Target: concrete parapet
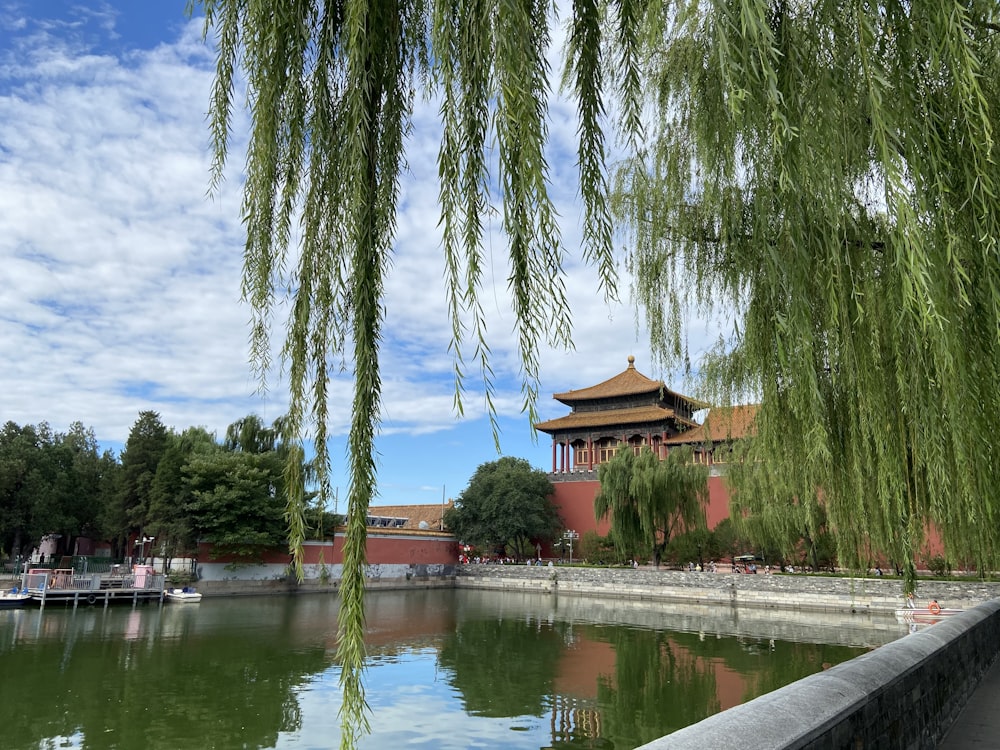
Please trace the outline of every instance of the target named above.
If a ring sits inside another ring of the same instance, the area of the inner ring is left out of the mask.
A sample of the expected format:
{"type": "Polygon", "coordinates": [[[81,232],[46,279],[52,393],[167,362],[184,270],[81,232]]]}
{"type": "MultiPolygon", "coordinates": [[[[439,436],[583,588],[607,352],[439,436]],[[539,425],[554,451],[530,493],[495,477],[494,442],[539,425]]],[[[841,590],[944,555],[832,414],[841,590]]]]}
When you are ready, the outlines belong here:
{"type": "Polygon", "coordinates": [[[673,750],[716,747],[731,750],[832,750],[836,748],[936,748],[1000,651],[1000,599],[953,616],[925,630],[910,635],[822,673],[818,673],[642,746],[641,750],[673,750]]]}

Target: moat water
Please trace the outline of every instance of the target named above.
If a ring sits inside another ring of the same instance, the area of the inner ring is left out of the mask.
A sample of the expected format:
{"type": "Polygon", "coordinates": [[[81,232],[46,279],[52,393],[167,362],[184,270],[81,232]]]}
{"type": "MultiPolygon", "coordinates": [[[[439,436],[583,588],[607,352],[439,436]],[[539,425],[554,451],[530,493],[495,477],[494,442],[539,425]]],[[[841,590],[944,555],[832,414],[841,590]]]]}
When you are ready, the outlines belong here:
{"type": "MultiPolygon", "coordinates": [[[[373,591],[368,598],[368,666],[365,679],[372,731],[361,743],[362,748],[527,748],[632,748],[905,635],[906,627],[886,620],[855,617],[840,623],[835,616],[707,610],[537,594],[451,590],[373,591]]],[[[338,747],[340,694],[336,646],[337,599],[322,594],[293,597],[206,599],[200,604],[0,610],[0,745],[7,750],[71,748],[138,750],[281,748],[321,749],[338,747]]]]}

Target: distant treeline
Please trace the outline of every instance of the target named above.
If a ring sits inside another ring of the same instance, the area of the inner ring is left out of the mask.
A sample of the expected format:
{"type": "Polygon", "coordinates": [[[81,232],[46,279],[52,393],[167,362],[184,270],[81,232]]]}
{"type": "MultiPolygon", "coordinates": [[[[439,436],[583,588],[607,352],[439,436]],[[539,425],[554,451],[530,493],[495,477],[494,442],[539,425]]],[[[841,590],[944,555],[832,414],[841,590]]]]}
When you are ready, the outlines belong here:
{"type": "MultiPolygon", "coordinates": [[[[135,538],[156,538],[142,552],[168,558],[193,552],[198,541],[212,542],[220,552],[251,556],[260,545],[282,545],[287,539],[285,469],[291,451],[282,439],[280,418],[269,426],[252,414],[230,425],[222,441],[202,427],[191,427],[181,432],[166,428],[155,411],[142,411],[133,426],[121,455],[99,448],[93,429],[75,421],[66,433],[56,432],[46,423],[21,426],[8,420],[0,432],[0,556],[11,559],[29,554],[46,535],[56,540],[58,554],[75,554],[80,536],[110,545],[112,557],[118,560],[139,552],[128,547],[135,538]]],[[[319,537],[336,526],[337,517],[316,506],[315,495],[307,490],[314,472],[306,461],[298,475],[306,482],[307,520],[313,536],[319,537]]]]}

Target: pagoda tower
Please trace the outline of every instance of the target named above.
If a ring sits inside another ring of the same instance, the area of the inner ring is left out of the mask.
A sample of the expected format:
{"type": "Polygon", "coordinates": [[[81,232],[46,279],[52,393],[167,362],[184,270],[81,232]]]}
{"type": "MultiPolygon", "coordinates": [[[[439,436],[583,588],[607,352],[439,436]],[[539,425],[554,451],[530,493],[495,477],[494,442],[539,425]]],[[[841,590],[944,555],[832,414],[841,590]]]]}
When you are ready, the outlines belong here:
{"type": "Polygon", "coordinates": [[[594,473],[596,466],[610,459],[620,448],[629,447],[636,452],[647,445],[661,458],[665,457],[669,439],[699,426],[693,417],[696,411],[706,408],[706,404],[670,390],[663,382],[650,379],[635,369],[634,356],[629,355],[627,369],[602,383],[583,389],[554,394],[554,398],[571,408],[571,414],[536,424],[536,429],[552,436],[552,474],[594,473]]]}
{"type": "Polygon", "coordinates": [[[611,525],[607,519],[596,521],[594,513],[594,500],[600,488],[596,469],[620,450],[632,450],[637,453],[647,446],[662,460],[673,446],[688,444],[694,448],[695,460],[710,466],[708,522],[710,528],[728,516],[729,494],[724,482],[724,457],[728,452],[715,449],[752,434],[756,405],[711,409],[700,424],[694,417],[710,407],[706,403],[671,390],[662,381],[652,380],[635,369],[635,357],[629,355],[627,368],[613,377],[591,387],[554,394],[554,398],[572,409],[568,415],[535,424],[536,429],[552,436],[552,461],[550,478],[555,488],[554,501],[567,528],[582,534],[590,529],[606,536],[611,525]]]}

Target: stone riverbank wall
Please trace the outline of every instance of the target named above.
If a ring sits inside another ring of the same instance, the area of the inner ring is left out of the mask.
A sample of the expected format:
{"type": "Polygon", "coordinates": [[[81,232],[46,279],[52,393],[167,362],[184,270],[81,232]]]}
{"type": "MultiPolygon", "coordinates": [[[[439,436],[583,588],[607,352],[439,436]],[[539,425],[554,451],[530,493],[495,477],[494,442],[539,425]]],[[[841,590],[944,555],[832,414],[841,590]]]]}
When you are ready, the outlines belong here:
{"type": "MultiPolygon", "coordinates": [[[[956,581],[923,581],[918,588],[918,602],[937,599],[943,606],[968,610],[885,645],[864,655],[723,712],[643,746],[640,750],[685,750],[699,748],[724,748],[728,750],[831,750],[842,748],[936,749],[1000,650],[1000,585],[956,581]]],[[[847,579],[805,575],[749,575],[519,566],[466,566],[459,569],[455,585],[464,588],[540,591],[559,596],[576,595],[646,600],[697,607],[709,605],[750,610],[771,609],[855,614],[890,613],[902,605],[901,581],[881,579],[847,579]]]]}
{"type": "MultiPolygon", "coordinates": [[[[898,579],[873,578],[855,579],[804,574],[781,575],[686,572],[646,569],[619,569],[506,565],[467,565],[457,567],[456,587],[512,590],[530,590],[552,593],[740,607],[892,614],[903,605],[902,584],[898,579]]],[[[953,581],[927,581],[919,583],[917,594],[918,605],[934,598],[944,607],[966,609],[1000,596],[1000,583],[979,583],[957,579],[953,581]]]]}
{"type": "MultiPolygon", "coordinates": [[[[207,596],[248,596],[322,594],[336,594],[339,589],[343,572],[343,565],[324,565],[322,571],[315,570],[316,566],[306,566],[307,578],[298,584],[285,566],[269,577],[250,578],[246,576],[217,579],[201,579],[196,583],[197,590],[207,596]]],[[[453,588],[456,569],[455,564],[373,564],[366,566],[365,587],[370,591],[431,588],[453,588]]]]}

